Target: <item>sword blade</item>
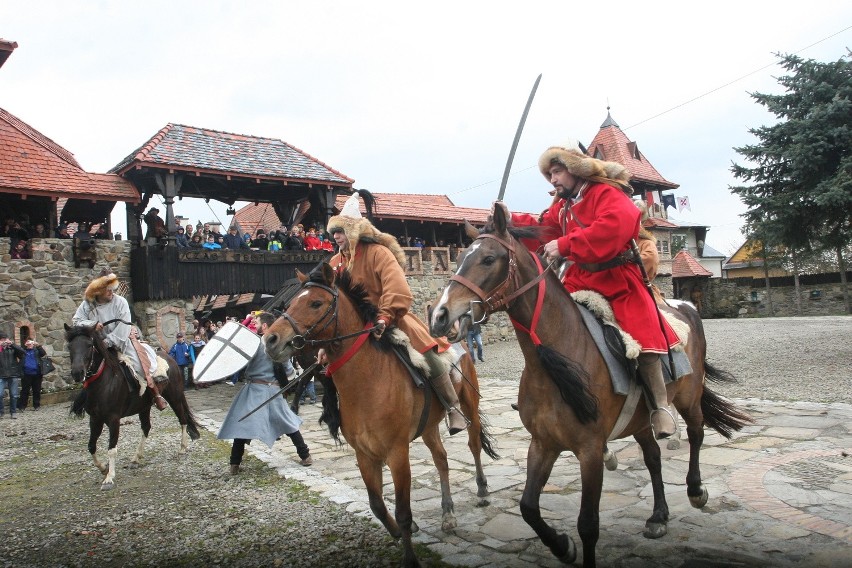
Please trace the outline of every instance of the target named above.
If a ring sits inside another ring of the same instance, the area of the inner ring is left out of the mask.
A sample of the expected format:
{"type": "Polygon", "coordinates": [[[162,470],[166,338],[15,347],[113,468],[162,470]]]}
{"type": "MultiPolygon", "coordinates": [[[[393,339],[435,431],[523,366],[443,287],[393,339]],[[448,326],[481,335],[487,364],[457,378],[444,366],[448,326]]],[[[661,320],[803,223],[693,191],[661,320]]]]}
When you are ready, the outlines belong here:
{"type": "Polygon", "coordinates": [[[238,422],[242,421],[250,416],[291,388],[310,373],[317,367],[318,363],[314,363],[300,375],[291,380],[290,382],[279,390],[272,396],[262,403],[257,407],[239,419],[238,422]]]}
{"type": "Polygon", "coordinates": [[[532,103],[542,76],[541,73],[536,80],[531,91],[521,118],[513,141],[502,179],[497,199],[497,201],[502,201],[503,199],[515,153],[532,103]]]}

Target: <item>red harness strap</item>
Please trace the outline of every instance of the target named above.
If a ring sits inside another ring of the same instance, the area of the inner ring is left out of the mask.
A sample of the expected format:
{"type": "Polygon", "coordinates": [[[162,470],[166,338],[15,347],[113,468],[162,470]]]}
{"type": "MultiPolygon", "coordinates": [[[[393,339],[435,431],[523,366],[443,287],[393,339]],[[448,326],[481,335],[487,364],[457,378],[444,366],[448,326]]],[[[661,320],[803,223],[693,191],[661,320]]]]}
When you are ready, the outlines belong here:
{"type": "MultiPolygon", "coordinates": [[[[351,359],[363,345],[369,337],[370,333],[365,333],[358,337],[358,338],[352,346],[338,359],[330,363],[324,372],[326,376],[330,377],[351,359]]],[[[364,328],[365,330],[373,327],[372,322],[367,322],[364,328]]]]}
{"type": "Polygon", "coordinates": [[[100,378],[104,371],[105,367],[105,360],[102,361],[96,373],[86,379],[83,384],[83,388],[87,388],[90,384],[100,378]]]}
{"type": "MultiPolygon", "coordinates": [[[[537,346],[543,344],[536,332],[537,327],[540,319],[546,287],[546,283],[544,277],[539,281],[538,290],[538,295],[529,330],[513,318],[509,317],[514,327],[523,331],[528,334],[533,342],[537,346]]],[[[542,274],[544,269],[537,255],[531,255],[534,259],[538,268],[539,274],[542,274]]]]}

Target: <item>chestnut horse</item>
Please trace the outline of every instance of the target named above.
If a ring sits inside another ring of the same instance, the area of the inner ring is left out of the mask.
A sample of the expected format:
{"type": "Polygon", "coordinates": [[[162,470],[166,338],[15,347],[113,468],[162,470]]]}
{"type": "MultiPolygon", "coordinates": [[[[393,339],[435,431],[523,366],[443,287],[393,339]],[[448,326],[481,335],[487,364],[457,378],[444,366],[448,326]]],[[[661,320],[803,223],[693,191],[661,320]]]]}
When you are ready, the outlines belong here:
{"type": "MultiPolygon", "coordinates": [[[[576,559],[576,547],[569,535],[557,533],[540,515],[539,497],[562,450],[574,452],[580,464],[582,492],[577,527],[583,546],[584,567],[595,566],[595,548],[599,535],[599,507],[603,477],[602,456],[611,433],[620,438],[632,435],[640,445],[651,478],[654,498],[653,513],[646,523],[645,537],[656,538],[665,535],[668,512],[661,472],[660,449],[650,430],[648,409],[641,402],[620,434],[612,432],[627,398],[614,392],[606,364],[585,325],[578,308],[553,271],[548,269],[517,239],[537,237],[536,229],[511,227],[502,208],[496,208],[492,221],[479,233],[468,225],[468,234],[475,241],[458,261],[458,268],[434,308],[429,325],[432,335],[445,335],[458,320],[464,328],[471,318],[482,319],[496,311],[505,311],[511,316],[525,361],[519,387],[518,404],[521,421],[530,433],[526,485],[519,505],[524,519],[556,557],[568,564],[576,559]]],[[[705,361],[706,345],[700,318],[695,310],[683,304],[679,309],[663,308],[691,326],[686,350],[693,372],[668,385],[669,397],[685,420],[690,447],[687,492],[691,504],[698,509],[706,503],[709,495],[702,483],[699,468],[699,455],[705,424],[729,439],[733,430],[739,430],[752,419],[704,386],[704,380],[733,381],[733,377],[714,368],[705,361]]]]}
{"type": "MultiPolygon", "coordinates": [[[[151,427],[150,413],[153,400],[151,393],[147,389],[141,397],[135,380],[131,383],[126,379],[115,351],[106,347],[99,332],[94,331],[94,327],[82,326],[69,327],[66,323],[66,337],[71,363],[71,373],[76,383],[84,382],[84,388],[74,402],[71,411],[81,418],[84,411],[89,414],[90,432],[88,448],[95,465],[105,476],[101,486],[101,490],[111,490],[114,485],[120,418],[138,414],[143,435],[130,464],[131,468],[138,468],[151,427]],[[108,463],[103,465],[96,456],[97,443],[105,424],[109,428],[108,463]]],[[[172,358],[160,352],[169,365],[168,382],[160,384],[160,392],[174,411],[182,427],[180,453],[185,453],[188,446],[187,435],[194,440],[200,437],[196,420],[189,407],[183,391],[183,378],[179,368],[172,358]]]]}
{"type": "MultiPolygon", "coordinates": [[[[450,492],[447,454],[438,429],[445,412],[430,388],[418,388],[406,367],[393,352],[389,343],[390,329],[377,341],[370,335],[377,310],[366,299],[366,294],[361,286],[352,286],[347,273],[337,276],[327,263],[309,275],[297,274],[303,284],[284,314],[268,330],[263,339],[269,356],[280,362],[302,349],[314,350],[322,345],[327,351],[331,367],[337,367],[330,379],[322,379],[324,388],[322,421],[326,423],[332,436],[339,441],[339,432],[355,451],[358,466],[368,494],[371,510],[394,538],[402,538],[405,566],[419,566],[412,546],[411,535],[417,528],[410,509],[411,471],[409,457],[410,442],[420,433],[431,454],[439,474],[442,497],[442,529],[448,531],[456,526],[450,492]],[[395,516],[391,517],[384,502],[382,471],[384,463],[389,466],[395,490],[395,516]]],[[[497,457],[479,411],[478,380],[473,362],[466,353],[451,373],[462,409],[471,422],[468,431],[468,445],[475,463],[479,505],[487,505],[487,483],[481,464],[480,454],[483,449],[492,459],[497,457]]]]}

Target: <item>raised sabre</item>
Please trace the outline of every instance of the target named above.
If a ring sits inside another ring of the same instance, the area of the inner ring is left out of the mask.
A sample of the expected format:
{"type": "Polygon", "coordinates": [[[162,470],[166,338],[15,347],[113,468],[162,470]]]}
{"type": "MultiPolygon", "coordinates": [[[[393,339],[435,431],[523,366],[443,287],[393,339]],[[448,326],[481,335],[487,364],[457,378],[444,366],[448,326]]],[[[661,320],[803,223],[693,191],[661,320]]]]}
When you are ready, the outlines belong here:
{"type": "Polygon", "coordinates": [[[541,73],[536,80],[531,91],[516,132],[507,161],[497,199],[497,201],[502,201],[503,199],[515,153],[532,103],[542,76],[541,73]]]}

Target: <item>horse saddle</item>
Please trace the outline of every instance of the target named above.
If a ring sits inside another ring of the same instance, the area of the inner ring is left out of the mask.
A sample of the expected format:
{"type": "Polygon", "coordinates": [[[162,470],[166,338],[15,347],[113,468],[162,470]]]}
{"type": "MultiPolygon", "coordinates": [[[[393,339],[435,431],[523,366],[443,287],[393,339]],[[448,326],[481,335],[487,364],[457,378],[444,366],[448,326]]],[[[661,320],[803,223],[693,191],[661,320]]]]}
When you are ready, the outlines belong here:
{"type": "MultiPolygon", "coordinates": [[[[628,396],[632,384],[636,382],[636,376],[638,367],[637,360],[641,347],[632,337],[617,326],[608,303],[601,295],[590,291],[581,291],[572,294],[586,326],[607,365],[615,394],[628,396]]],[[[673,377],[679,378],[692,372],[691,364],[685,352],[681,349],[672,349],[675,370],[672,374],[667,356],[661,357],[663,373],[666,383],[673,382],[673,377]]],[[[681,336],[681,343],[685,345],[687,338],[681,336]]]]}

